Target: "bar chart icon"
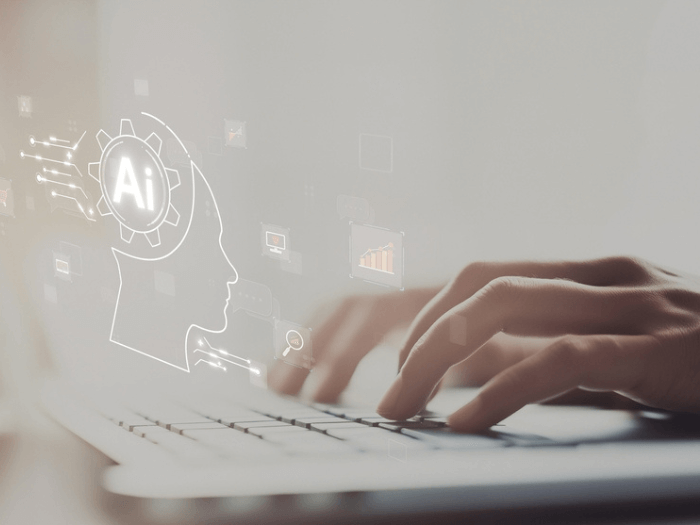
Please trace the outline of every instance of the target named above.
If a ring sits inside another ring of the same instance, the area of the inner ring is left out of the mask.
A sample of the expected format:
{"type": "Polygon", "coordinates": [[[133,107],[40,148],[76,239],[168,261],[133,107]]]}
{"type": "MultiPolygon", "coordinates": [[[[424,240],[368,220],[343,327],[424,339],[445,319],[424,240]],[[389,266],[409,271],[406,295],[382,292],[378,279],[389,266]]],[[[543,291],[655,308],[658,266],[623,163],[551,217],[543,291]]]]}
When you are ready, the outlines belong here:
{"type": "Polygon", "coordinates": [[[381,285],[403,289],[404,255],[403,233],[373,226],[351,223],[350,240],[350,249],[351,277],[381,285]]]}
{"type": "Polygon", "coordinates": [[[360,258],[359,265],[362,267],[394,275],[394,247],[391,241],[388,245],[374,249],[368,249],[360,258]]]}

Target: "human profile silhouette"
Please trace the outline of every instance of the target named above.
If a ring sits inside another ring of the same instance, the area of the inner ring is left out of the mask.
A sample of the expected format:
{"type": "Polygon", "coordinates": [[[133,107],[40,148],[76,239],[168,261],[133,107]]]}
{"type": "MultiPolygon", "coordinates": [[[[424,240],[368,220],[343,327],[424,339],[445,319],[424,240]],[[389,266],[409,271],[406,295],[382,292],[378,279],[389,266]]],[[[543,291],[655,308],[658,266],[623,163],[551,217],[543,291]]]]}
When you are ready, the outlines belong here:
{"type": "Polygon", "coordinates": [[[105,203],[101,206],[103,215],[114,215],[120,227],[122,242],[112,248],[119,274],[120,282],[109,341],[187,372],[191,370],[187,352],[187,339],[193,327],[214,333],[223,333],[227,325],[226,311],[231,295],[229,287],[237,282],[238,275],[222,245],[223,225],[214,193],[205,177],[192,160],[188,169],[175,170],[164,166],[158,156],[162,142],[154,133],[145,141],[135,136],[130,121],[122,121],[120,136],[106,140],[100,164],[100,177],[105,203]],[[155,224],[151,220],[146,227],[139,229],[137,212],[153,210],[152,216],[159,214],[160,204],[173,210],[166,215],[176,219],[155,224]],[[167,198],[159,200],[157,192],[139,200],[139,188],[154,189],[152,181],[160,176],[161,180],[156,180],[167,192],[167,198]],[[108,200],[116,193],[119,197],[118,206],[108,200]],[[118,159],[104,159],[107,153],[114,153],[118,159]],[[174,185],[164,181],[166,176],[177,181],[174,185]],[[147,208],[145,204],[150,201],[153,205],[147,208]]]}
{"type": "Polygon", "coordinates": [[[226,309],[231,296],[228,286],[236,283],[238,275],[221,244],[223,229],[215,199],[210,187],[198,168],[192,162],[192,170],[194,194],[191,225],[182,243],[167,257],[152,261],[140,259],[114,248],[113,252],[119,268],[121,282],[110,339],[114,342],[186,371],[190,370],[186,348],[187,336],[194,326],[210,332],[222,332],[227,326],[226,309]]]}

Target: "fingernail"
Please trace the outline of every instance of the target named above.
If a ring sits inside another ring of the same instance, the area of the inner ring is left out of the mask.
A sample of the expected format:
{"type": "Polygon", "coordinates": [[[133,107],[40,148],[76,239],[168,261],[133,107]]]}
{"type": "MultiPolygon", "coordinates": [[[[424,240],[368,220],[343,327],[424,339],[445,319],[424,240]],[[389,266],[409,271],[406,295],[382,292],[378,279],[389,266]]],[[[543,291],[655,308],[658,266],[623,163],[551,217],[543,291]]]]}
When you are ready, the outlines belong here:
{"type": "Polygon", "coordinates": [[[387,418],[392,413],[398,402],[402,391],[402,377],[399,375],[381,400],[377,407],[377,413],[387,418]]]}

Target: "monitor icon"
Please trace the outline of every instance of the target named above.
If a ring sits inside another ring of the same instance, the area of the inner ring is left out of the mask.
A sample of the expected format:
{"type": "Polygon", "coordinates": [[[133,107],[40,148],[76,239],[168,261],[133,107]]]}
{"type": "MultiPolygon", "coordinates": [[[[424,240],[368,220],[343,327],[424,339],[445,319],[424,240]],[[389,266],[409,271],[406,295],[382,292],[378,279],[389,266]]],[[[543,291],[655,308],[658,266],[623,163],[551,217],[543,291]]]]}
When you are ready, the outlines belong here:
{"type": "Polygon", "coordinates": [[[291,246],[290,229],[278,225],[261,223],[260,238],[262,254],[272,259],[286,261],[290,261],[291,246]]]}
{"type": "Polygon", "coordinates": [[[281,255],[286,248],[286,238],[283,234],[276,232],[266,231],[265,234],[266,244],[270,251],[270,252],[281,255]]]}

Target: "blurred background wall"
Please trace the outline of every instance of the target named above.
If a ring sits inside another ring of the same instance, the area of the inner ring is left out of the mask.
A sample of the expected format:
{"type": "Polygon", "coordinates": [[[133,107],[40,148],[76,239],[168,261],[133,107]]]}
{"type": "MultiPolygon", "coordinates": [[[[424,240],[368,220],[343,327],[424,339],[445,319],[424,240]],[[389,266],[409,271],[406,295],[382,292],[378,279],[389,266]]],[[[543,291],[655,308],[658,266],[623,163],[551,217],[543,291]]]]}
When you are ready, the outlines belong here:
{"type": "MultiPolygon", "coordinates": [[[[93,134],[100,128],[116,135],[120,118],[135,118],[144,110],[164,120],[191,148],[216,194],[225,223],[223,242],[241,277],[267,285],[280,303],[284,318],[303,323],[308,310],[323,299],[346,293],[382,293],[385,289],[349,277],[348,249],[349,219],[337,213],[338,195],[365,198],[373,209],[371,223],[405,233],[405,287],[442,283],[472,260],[516,258],[587,258],[624,252],[697,273],[700,263],[700,246],[693,237],[700,215],[696,201],[700,191],[700,37],[700,4],[692,1],[380,1],[77,1],[11,2],[2,5],[2,120],[0,143],[8,156],[0,168],[39,203],[42,199],[16,155],[33,126],[63,126],[69,117],[93,134]],[[289,227],[292,247],[302,255],[300,268],[284,271],[277,261],[261,256],[260,223],[289,227]],[[391,137],[391,170],[371,171],[360,166],[359,134],[391,137]],[[225,145],[224,120],[246,122],[247,149],[225,145]],[[16,116],[18,95],[34,96],[34,121],[16,116]]],[[[20,198],[17,220],[0,218],[19,250],[30,253],[34,233],[46,230],[97,237],[101,231],[46,209],[26,210],[20,198]]],[[[103,353],[111,367],[118,352],[103,353]]]]}
{"type": "Polygon", "coordinates": [[[374,224],[406,232],[406,285],[442,281],[471,260],[499,258],[583,258],[624,251],[695,270],[699,249],[680,233],[697,222],[695,177],[687,175],[699,163],[687,156],[684,167],[668,163],[679,137],[697,139],[697,124],[684,117],[699,105],[690,84],[694,68],[680,62],[698,54],[679,44],[699,18],[694,2],[665,4],[661,2],[493,2],[413,1],[179,2],[99,2],[100,80],[104,119],[114,122],[135,109],[148,108],[200,147],[207,176],[213,177],[226,204],[229,243],[243,262],[242,272],[296,292],[359,287],[347,281],[347,220],[340,220],[335,208],[338,193],[365,197],[375,210],[374,224]],[[260,221],[286,225],[312,276],[297,289],[286,274],[262,275],[257,250],[260,221]],[[369,172],[358,166],[358,136],[361,132],[393,137],[393,172],[369,172]],[[225,151],[224,157],[208,154],[208,137],[220,137],[225,117],[247,121],[249,140],[247,151],[225,151]],[[149,80],[149,97],[134,96],[133,80],[142,77],[149,80]]]}

